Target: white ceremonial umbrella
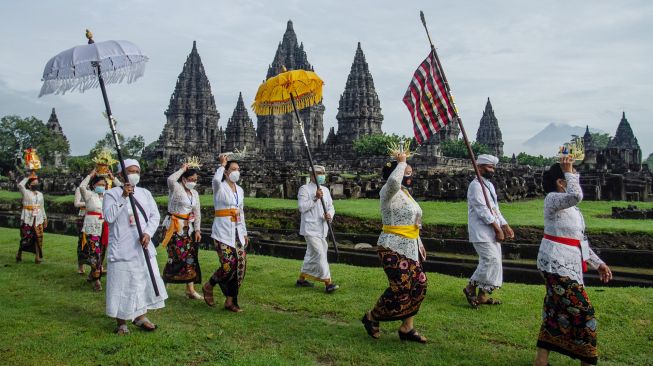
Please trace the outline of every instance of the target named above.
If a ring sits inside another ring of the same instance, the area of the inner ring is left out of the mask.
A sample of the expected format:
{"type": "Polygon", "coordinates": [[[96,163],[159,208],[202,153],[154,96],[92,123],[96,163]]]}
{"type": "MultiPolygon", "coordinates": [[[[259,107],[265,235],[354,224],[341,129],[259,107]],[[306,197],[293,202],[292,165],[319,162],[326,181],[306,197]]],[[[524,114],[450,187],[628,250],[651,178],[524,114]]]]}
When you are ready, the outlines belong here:
{"type": "MultiPolygon", "coordinates": [[[[106,114],[115,143],[118,158],[123,174],[123,178],[127,176],[115,125],[115,121],[112,115],[105,85],[124,82],[130,83],[143,76],[146,63],[148,59],[135,44],[127,41],[108,41],[95,43],[91,32],[86,29],[86,36],[88,44],[74,47],[60,53],[49,60],[46,65],[42,77],[43,85],[40,92],[39,97],[49,94],[64,94],[69,91],[76,91],[82,92],[100,86],[106,110],[106,114]]],[[[150,261],[146,261],[155,294],[159,297],[159,292],[150,261]]],[[[138,214],[134,216],[139,237],[143,237],[142,228],[138,214]]],[[[132,212],[138,212],[133,196],[129,195],[132,212]]],[[[150,257],[147,248],[143,247],[145,259],[150,257]]]]}

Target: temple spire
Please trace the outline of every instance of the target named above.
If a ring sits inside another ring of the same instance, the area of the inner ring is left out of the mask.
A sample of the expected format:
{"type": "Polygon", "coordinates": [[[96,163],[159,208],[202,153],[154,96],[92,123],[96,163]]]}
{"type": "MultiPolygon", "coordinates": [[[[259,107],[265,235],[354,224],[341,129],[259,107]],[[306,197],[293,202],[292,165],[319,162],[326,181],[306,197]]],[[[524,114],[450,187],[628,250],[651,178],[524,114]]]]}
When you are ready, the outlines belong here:
{"type": "Polygon", "coordinates": [[[498,157],[503,156],[503,147],[502,134],[489,97],[488,97],[476,136],[476,142],[481,143],[487,146],[492,154],[498,157]]]}
{"type": "Polygon", "coordinates": [[[640,149],[637,138],[636,138],[630,125],[625,115],[625,111],[623,111],[621,119],[616,132],[614,138],[609,141],[608,148],[635,149],[640,149]]]}
{"type": "Polygon", "coordinates": [[[381,112],[380,101],[376,91],[371,73],[360,43],[358,42],[350,72],[347,79],[344,91],[340,98],[337,117],[338,123],[338,143],[345,145],[353,143],[354,140],[367,135],[383,133],[381,127],[383,119],[381,112]]]}
{"type": "Polygon", "coordinates": [[[256,136],[256,131],[254,127],[253,122],[248,113],[242,97],[242,92],[239,92],[237,103],[231,117],[229,118],[225,132],[225,151],[233,151],[237,149],[241,151],[245,149],[249,151],[254,151],[256,136]]]}

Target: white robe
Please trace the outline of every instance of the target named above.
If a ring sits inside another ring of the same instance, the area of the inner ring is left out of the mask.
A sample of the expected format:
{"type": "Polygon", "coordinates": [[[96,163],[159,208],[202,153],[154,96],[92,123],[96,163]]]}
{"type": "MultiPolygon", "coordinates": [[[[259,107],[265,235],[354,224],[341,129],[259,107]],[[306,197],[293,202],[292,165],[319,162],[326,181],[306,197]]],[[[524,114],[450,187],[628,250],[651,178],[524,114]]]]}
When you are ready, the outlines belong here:
{"type": "MultiPolygon", "coordinates": [[[[305,277],[315,280],[327,282],[331,279],[330,270],[327,258],[328,246],[326,239],[328,232],[328,225],[324,217],[324,210],[320,201],[314,199],[316,193],[317,187],[314,182],[301,186],[298,192],[298,206],[301,214],[300,235],[303,235],[307,244],[307,249],[301,269],[301,274],[305,277]]],[[[327,211],[333,219],[335,211],[328,187],[322,186],[323,198],[327,211]]]]}
{"type": "MultiPolygon", "coordinates": [[[[163,282],[160,276],[156,258],[156,249],[151,241],[148,248],[150,260],[160,294],[157,298],[154,292],[147,268],[143,251],[140,244],[136,225],[130,224],[131,208],[128,198],[122,197],[122,188],[116,187],[106,192],[103,204],[103,215],[109,226],[109,245],[107,259],[106,313],[109,317],[127,320],[131,320],[146,313],[150,309],[157,309],[165,306],[164,301],[168,296],[163,282]]],[[[160,217],[156,203],[148,190],[136,186],[134,193],[136,199],[142,206],[148,219],[147,222],[137,207],[136,209],[144,233],[153,236],[160,222],[160,217]]]]}

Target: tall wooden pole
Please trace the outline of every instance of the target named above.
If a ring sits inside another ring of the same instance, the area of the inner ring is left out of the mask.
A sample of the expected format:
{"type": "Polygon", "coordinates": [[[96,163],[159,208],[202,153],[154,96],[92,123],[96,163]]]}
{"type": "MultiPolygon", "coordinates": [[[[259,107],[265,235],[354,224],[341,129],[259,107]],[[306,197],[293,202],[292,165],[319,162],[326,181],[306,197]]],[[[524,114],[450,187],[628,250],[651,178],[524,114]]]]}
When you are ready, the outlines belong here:
{"type": "Polygon", "coordinates": [[[454,109],[454,116],[460,127],[464,142],[468,151],[477,179],[481,187],[485,202],[489,210],[493,213],[492,207],[488,198],[487,188],[483,182],[474,153],[468,138],[467,134],[460,117],[452,95],[451,90],[442,67],[436,50],[430,36],[423,11],[420,11],[420,18],[426,32],[433,55],[436,61],[436,70],[443,80],[448,97],[454,109]]]}

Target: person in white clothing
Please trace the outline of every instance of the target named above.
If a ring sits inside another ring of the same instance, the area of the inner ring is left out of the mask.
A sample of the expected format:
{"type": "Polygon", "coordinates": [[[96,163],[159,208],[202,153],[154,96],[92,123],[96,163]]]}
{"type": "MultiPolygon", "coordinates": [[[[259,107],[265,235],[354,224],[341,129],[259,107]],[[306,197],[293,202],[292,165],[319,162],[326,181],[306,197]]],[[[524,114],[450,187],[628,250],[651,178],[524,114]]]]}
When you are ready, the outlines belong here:
{"type": "Polygon", "coordinates": [[[497,196],[494,186],[490,181],[495,172],[499,159],[491,155],[483,154],[478,156],[477,163],[483,182],[479,182],[477,177],[470,183],[467,194],[468,208],[468,226],[469,240],[473,245],[479,257],[479,263],[468,284],[463,290],[469,304],[475,308],[480,304],[497,305],[502,303],[498,300],[488,297],[493,291],[501,287],[503,282],[501,243],[505,238],[513,239],[515,234],[500,211],[497,196]],[[487,205],[482,185],[484,186],[491,209],[487,205]]]}
{"type": "Polygon", "coordinates": [[[314,287],[307,279],[325,283],[325,292],[332,293],[340,287],[332,282],[329,265],[327,260],[328,246],[326,239],[328,232],[328,226],[327,221],[331,222],[335,214],[332,198],[327,187],[322,186],[326,183],[326,171],[324,167],[315,165],[315,169],[317,177],[317,183],[322,187],[318,188],[311,174],[311,182],[300,187],[298,193],[298,204],[301,215],[300,234],[304,236],[307,244],[307,249],[301,269],[299,278],[296,282],[296,287],[314,287]],[[327,212],[324,212],[320,199],[324,200],[327,212]]]}
{"type": "Polygon", "coordinates": [[[168,212],[163,224],[165,233],[162,245],[167,251],[168,259],[163,271],[163,278],[166,283],[186,283],[186,296],[190,299],[202,299],[202,296],[197,293],[194,288],[194,283],[201,283],[201,272],[198,255],[201,238],[200,228],[201,220],[201,212],[198,192],[194,189],[197,184],[199,171],[185,163],[180,169],[168,177],[167,182],[169,191],[168,212]]]}
{"type": "Polygon", "coordinates": [[[137,160],[125,159],[125,164],[127,176],[122,187],[113,188],[105,193],[103,205],[103,216],[109,226],[109,238],[107,258],[106,305],[106,314],[117,321],[116,333],[122,335],[130,333],[125,320],[132,320],[133,324],[145,331],[154,331],[157,327],[146,316],[147,310],[165,307],[165,300],[168,296],[163,282],[160,276],[156,258],[156,249],[151,243],[151,239],[160,223],[160,215],[152,194],[146,189],[137,186],[140,179],[140,166],[137,160]],[[146,261],[150,261],[160,296],[156,296],[147,267],[146,261]],[[135,220],[137,214],[144,235],[140,239],[135,220]],[[128,195],[132,193],[137,207],[133,213],[128,195]],[[143,247],[149,251],[149,258],[145,258],[143,247]]]}
{"type": "Polygon", "coordinates": [[[79,233],[78,235],[77,250],[78,264],[78,268],[77,273],[81,275],[85,274],[84,269],[85,260],[84,255],[82,249],[82,245],[83,227],[84,219],[86,212],[86,208],[85,204],[79,185],[75,188],[74,197],[74,207],[79,209],[78,212],[77,228],[79,233]]]}
{"type": "Polygon", "coordinates": [[[103,263],[108,243],[108,226],[104,219],[102,210],[104,194],[107,186],[107,179],[96,174],[95,168],[80,184],[79,189],[85,203],[85,215],[80,240],[78,254],[78,261],[80,258],[80,250],[83,263],[91,267],[88,279],[89,282],[94,282],[94,291],[101,291],[102,288],[100,280],[103,270],[103,263]]]}
{"type": "Polygon", "coordinates": [[[212,180],[212,184],[214,199],[214,219],[211,236],[214,241],[214,245],[218,254],[220,265],[208,281],[202,286],[205,302],[210,306],[215,306],[215,301],[213,295],[213,289],[217,284],[225,297],[224,309],[237,313],[242,311],[238,302],[238,293],[246,272],[246,249],[249,242],[245,223],[244,206],[244,191],[237,183],[240,178],[240,167],[236,161],[228,161],[228,155],[219,154],[219,166],[212,180]]]}
{"type": "Polygon", "coordinates": [[[534,365],[541,366],[548,365],[549,352],[554,351],[580,360],[582,365],[598,364],[597,342],[597,322],[594,309],[585,290],[583,276],[588,264],[599,272],[600,281],[607,283],[612,279],[612,271],[592,250],[585,235],[585,224],[583,216],[577,204],[581,202],[583,195],[579,180],[579,175],[574,172],[572,157],[562,156],[559,163],[554,164],[543,174],[542,183],[546,196],[544,202],[544,236],[540,245],[537,260],[537,266],[545,280],[546,294],[544,300],[541,325],[537,343],[537,352],[534,365]]]}
{"type": "Polygon", "coordinates": [[[35,264],[41,264],[43,255],[43,231],[48,227],[48,222],[45,210],[43,194],[38,191],[39,179],[35,176],[25,178],[18,183],[18,188],[22,196],[21,226],[20,233],[21,238],[18,251],[16,257],[16,262],[22,262],[22,252],[25,251],[35,253],[35,264]]]}

